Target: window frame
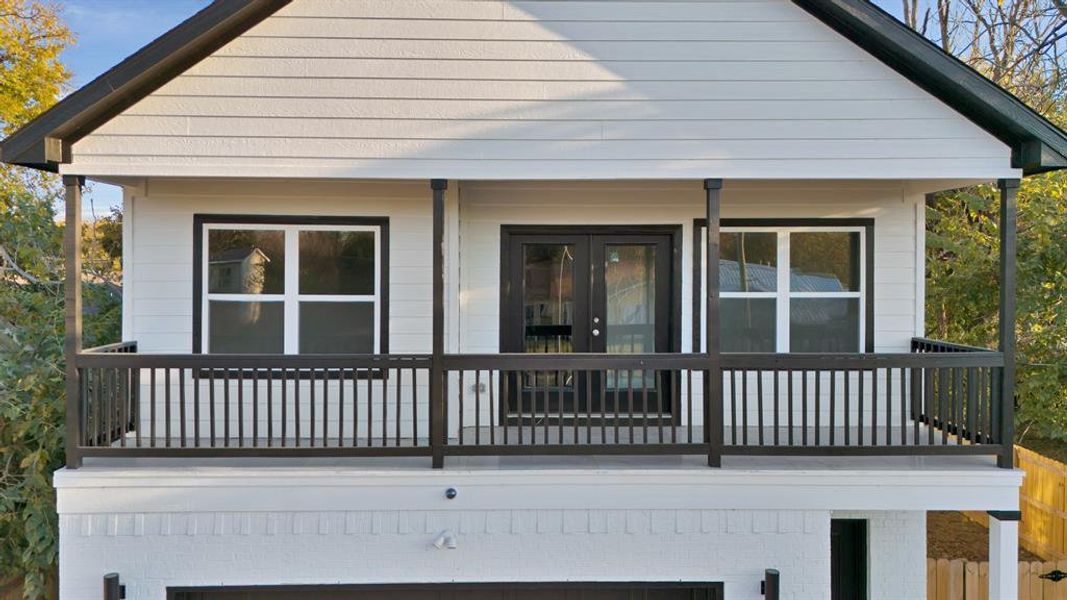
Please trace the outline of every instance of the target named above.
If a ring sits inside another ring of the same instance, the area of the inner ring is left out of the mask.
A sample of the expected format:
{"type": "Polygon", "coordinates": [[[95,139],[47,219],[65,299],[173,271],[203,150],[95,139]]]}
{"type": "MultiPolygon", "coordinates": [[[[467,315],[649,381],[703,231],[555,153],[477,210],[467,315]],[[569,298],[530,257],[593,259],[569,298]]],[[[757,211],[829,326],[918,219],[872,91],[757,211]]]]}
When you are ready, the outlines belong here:
{"type": "Polygon", "coordinates": [[[357,217],[215,214],[194,214],[193,246],[193,331],[192,350],[194,354],[209,354],[209,316],[208,303],[213,300],[282,302],[284,312],[283,355],[299,355],[299,311],[301,302],[374,302],[374,354],[388,354],[389,290],[389,219],[385,217],[357,217]],[[208,258],[207,244],[209,236],[205,233],[213,229],[233,230],[284,231],[285,255],[285,291],[280,294],[212,294],[207,290],[208,258]],[[299,289],[299,235],[300,231],[373,231],[376,237],[375,268],[375,293],[368,295],[317,294],[300,294],[299,289]]]}
{"type": "MultiPolygon", "coordinates": [[[[859,352],[874,353],[874,218],[825,218],[791,219],[758,218],[754,219],[721,219],[720,233],[749,232],[776,233],[777,279],[776,292],[720,292],[720,298],[767,298],[776,300],[776,353],[790,353],[790,298],[859,298],[859,352]],[[789,274],[790,258],[790,233],[810,233],[814,232],[855,232],[860,234],[859,271],[859,290],[846,292],[795,292],[791,290],[789,274]]],[[[693,219],[693,329],[692,346],[695,351],[700,351],[703,345],[702,332],[706,308],[703,298],[706,219],[693,219]]]]}

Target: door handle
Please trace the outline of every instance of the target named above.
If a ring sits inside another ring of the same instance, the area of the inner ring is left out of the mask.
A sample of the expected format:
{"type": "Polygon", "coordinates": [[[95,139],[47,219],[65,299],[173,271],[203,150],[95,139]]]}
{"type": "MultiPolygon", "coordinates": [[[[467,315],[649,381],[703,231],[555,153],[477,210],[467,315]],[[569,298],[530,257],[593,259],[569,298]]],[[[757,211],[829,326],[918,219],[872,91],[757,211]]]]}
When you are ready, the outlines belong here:
{"type": "Polygon", "coordinates": [[[600,330],[595,328],[591,332],[594,337],[598,337],[600,334],[600,330]]]}

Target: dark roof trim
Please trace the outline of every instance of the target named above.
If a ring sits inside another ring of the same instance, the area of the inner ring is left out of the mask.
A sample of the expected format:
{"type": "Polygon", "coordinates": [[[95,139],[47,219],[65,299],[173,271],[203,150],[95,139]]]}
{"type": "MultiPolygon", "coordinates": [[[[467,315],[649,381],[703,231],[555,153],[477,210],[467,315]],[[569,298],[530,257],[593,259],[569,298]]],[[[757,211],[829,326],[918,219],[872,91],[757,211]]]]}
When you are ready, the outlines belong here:
{"type": "Polygon", "coordinates": [[[3,141],[0,147],[0,161],[55,172],[60,163],[69,162],[71,145],[284,6],[292,0],[217,0],[124,60],[117,65],[67,97],[3,141]]]}
{"type": "Polygon", "coordinates": [[[1020,100],[868,0],[792,0],[799,6],[925,90],[941,100],[1011,147],[1013,167],[1022,169],[1028,175],[1067,167],[1067,133],[1055,126],[1020,100]]]}

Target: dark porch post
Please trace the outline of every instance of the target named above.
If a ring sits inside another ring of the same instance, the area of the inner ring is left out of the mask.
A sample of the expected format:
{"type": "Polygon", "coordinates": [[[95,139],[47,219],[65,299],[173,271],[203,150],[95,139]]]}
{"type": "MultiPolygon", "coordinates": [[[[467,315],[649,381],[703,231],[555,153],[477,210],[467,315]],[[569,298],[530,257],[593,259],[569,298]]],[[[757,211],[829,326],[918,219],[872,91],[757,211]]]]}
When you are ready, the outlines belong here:
{"type": "Polygon", "coordinates": [[[82,350],[82,303],[81,282],[82,262],[81,258],[82,190],[84,177],[64,176],[65,200],[64,250],[65,268],[64,298],[65,302],[65,336],[64,351],[66,380],[65,393],[66,438],[65,443],[66,465],[70,468],[79,468],[83,462],[79,451],[79,441],[81,436],[80,399],[80,380],[74,357],[82,350]]]}
{"type": "Polygon", "coordinates": [[[722,387],[719,303],[719,263],[720,199],[722,184],[722,179],[704,179],[704,186],[706,193],[706,225],[707,238],[706,243],[705,280],[706,298],[705,337],[709,362],[705,386],[704,420],[705,438],[709,444],[708,465],[714,467],[720,467],[723,443],[722,387]]]}
{"type": "Polygon", "coordinates": [[[430,427],[430,440],[433,468],[442,468],[444,464],[444,445],[446,441],[447,430],[446,426],[447,410],[445,399],[445,373],[443,367],[444,337],[444,195],[447,188],[447,179],[433,179],[431,183],[433,198],[433,250],[432,267],[433,273],[432,294],[433,298],[432,321],[432,354],[430,378],[430,405],[429,409],[430,427]]]}
{"type": "Polygon", "coordinates": [[[997,182],[1000,193],[1000,206],[999,221],[1000,243],[999,349],[1004,357],[1004,367],[1000,382],[1000,431],[999,439],[1003,447],[997,464],[1003,468],[1013,468],[1014,403],[1016,338],[1015,328],[1016,318],[1016,262],[1017,240],[1017,192],[1020,183],[1018,179],[1002,179],[997,182]]]}

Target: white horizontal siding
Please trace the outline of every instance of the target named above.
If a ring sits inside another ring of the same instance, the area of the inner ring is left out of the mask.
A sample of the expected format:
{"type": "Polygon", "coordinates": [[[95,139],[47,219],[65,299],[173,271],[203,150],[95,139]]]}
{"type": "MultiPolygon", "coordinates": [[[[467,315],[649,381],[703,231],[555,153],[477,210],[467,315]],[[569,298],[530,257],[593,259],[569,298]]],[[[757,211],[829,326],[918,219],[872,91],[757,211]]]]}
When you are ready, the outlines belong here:
{"type": "Polygon", "coordinates": [[[451,1],[401,0],[297,0],[74,145],[74,161],[65,171],[90,175],[525,179],[684,178],[987,178],[1013,174],[1007,147],[786,0],[653,2],[451,1]]]}

